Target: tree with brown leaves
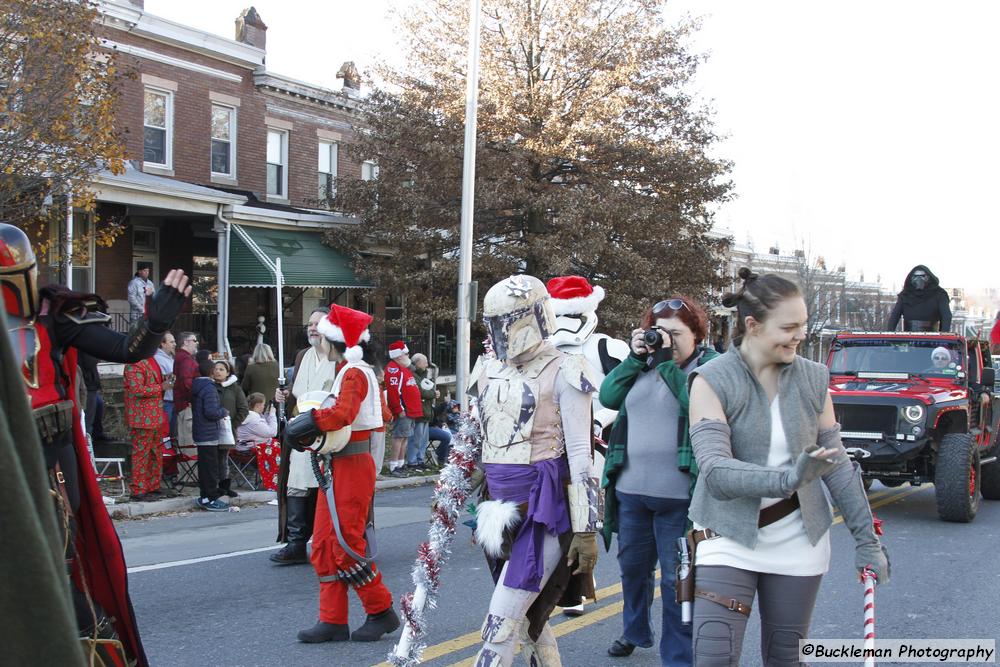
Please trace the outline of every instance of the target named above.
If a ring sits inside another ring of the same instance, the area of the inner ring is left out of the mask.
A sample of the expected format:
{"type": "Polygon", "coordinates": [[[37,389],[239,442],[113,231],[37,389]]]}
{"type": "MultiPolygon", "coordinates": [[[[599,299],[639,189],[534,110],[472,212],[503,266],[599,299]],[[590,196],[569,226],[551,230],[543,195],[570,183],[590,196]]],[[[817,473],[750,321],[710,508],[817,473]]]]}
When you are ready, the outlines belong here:
{"type": "MultiPolygon", "coordinates": [[[[694,23],[667,26],[660,12],[661,2],[650,0],[484,0],[480,82],[473,278],[486,287],[510,273],[526,272],[544,280],[555,275],[575,273],[605,287],[608,295],[601,307],[601,322],[609,331],[626,332],[652,303],[676,292],[704,298],[717,282],[725,240],[708,236],[714,207],[729,197],[728,163],[707,154],[716,141],[708,109],[698,104],[686,90],[700,60],[685,44],[694,23]]],[[[454,317],[457,276],[465,90],[467,3],[450,0],[427,0],[402,19],[410,50],[406,71],[382,71],[386,85],[367,99],[356,157],[377,162],[381,174],[376,181],[341,181],[333,207],[361,216],[359,228],[330,234],[331,244],[358,257],[357,267],[388,292],[407,295],[407,321],[416,324],[454,317]],[[383,247],[388,253],[364,254],[383,247]]]]}
{"type": "MultiPolygon", "coordinates": [[[[104,49],[95,31],[98,14],[96,5],[88,0],[0,0],[0,219],[26,229],[33,237],[41,253],[59,236],[53,233],[66,218],[68,196],[75,208],[93,213],[96,203],[90,184],[92,177],[103,168],[120,174],[124,169],[125,145],[115,127],[115,113],[120,91],[120,74],[113,54],[104,49]]],[[[96,221],[93,228],[97,243],[108,246],[122,229],[114,221],[96,221]]]]}

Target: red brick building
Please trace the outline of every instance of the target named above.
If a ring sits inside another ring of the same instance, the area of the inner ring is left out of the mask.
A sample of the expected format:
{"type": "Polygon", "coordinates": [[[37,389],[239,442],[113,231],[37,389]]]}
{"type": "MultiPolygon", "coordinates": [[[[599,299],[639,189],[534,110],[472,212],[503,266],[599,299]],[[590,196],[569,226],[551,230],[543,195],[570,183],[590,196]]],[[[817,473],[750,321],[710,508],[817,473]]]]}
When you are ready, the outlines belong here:
{"type": "MultiPolygon", "coordinates": [[[[301,346],[300,330],[312,307],[333,301],[370,310],[376,317],[373,334],[384,328],[386,300],[375,305],[363,297],[366,284],[355,276],[345,259],[321,243],[322,232],[332,226],[358,224],[357,220],[323,208],[319,201],[337,178],[374,178],[375,165],[350,161],[342,148],[354,138],[360,84],[352,63],[340,69],[344,87],[334,91],[269,72],[265,66],[267,27],[252,6],[236,18],[235,39],[227,39],[148,14],[141,0],[100,0],[102,38],[136,77],[125,82],[119,124],[126,133],[129,164],[124,176],[104,172],[95,179],[99,217],[124,221],[125,231],[110,248],[92,248],[87,264],[73,265],[73,287],[95,290],[110,301],[113,312],[127,313],[126,286],[138,267],[150,265],[154,282],[160,280],[170,268],[179,267],[195,276],[195,297],[178,328],[199,331],[209,347],[243,353],[256,338],[256,324],[263,317],[272,344],[277,316],[273,266],[281,257],[287,288],[283,291],[286,351],[301,346]]],[[[78,212],[73,221],[76,235],[85,234],[92,220],[78,212]]]]}

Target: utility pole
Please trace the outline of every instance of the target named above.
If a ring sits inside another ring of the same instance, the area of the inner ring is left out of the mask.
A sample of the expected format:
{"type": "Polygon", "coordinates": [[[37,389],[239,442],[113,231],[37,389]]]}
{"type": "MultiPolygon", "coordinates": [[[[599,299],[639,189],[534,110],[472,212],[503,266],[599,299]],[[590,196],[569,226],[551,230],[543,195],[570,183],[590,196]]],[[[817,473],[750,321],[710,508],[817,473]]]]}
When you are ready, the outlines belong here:
{"type": "Polygon", "coordinates": [[[479,65],[481,0],[470,0],[465,127],[461,220],[460,227],[460,259],[458,288],[456,350],[456,389],[463,412],[468,408],[467,390],[469,381],[471,345],[471,329],[470,316],[475,307],[472,285],[472,250],[474,207],[476,142],[479,65]]]}

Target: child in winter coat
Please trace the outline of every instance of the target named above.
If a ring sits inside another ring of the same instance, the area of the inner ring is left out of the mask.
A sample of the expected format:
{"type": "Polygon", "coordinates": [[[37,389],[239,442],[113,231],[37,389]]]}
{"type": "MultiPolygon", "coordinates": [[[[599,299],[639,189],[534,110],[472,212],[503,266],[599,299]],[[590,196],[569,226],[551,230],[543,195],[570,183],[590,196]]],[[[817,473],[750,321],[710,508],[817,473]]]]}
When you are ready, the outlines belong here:
{"type": "Polygon", "coordinates": [[[246,397],[229,363],[224,360],[216,360],[213,366],[213,378],[216,383],[222,405],[230,416],[232,430],[229,439],[220,434],[219,448],[225,456],[221,458],[221,465],[219,486],[223,494],[231,498],[238,497],[238,493],[231,488],[228,454],[230,448],[234,447],[237,441],[237,431],[238,427],[248,415],[249,410],[246,397]]]}
{"type": "Polygon", "coordinates": [[[224,493],[219,487],[220,473],[228,455],[228,450],[219,448],[219,420],[229,415],[221,404],[218,390],[212,378],[213,364],[211,360],[207,359],[200,362],[199,367],[200,376],[193,380],[191,388],[192,426],[193,439],[198,450],[198,468],[200,495],[196,502],[201,508],[211,511],[227,511],[229,507],[218,499],[224,493]]]}

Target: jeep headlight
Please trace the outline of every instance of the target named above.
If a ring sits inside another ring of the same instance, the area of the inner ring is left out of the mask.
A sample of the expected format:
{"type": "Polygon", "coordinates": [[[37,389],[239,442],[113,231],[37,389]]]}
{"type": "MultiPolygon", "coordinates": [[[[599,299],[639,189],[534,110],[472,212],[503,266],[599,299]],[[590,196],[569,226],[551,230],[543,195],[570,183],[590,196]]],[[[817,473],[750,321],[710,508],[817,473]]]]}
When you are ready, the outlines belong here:
{"type": "Polygon", "coordinates": [[[924,417],[925,411],[922,405],[917,404],[915,405],[911,405],[905,406],[902,410],[902,415],[908,422],[916,424],[922,422],[924,417]]]}

